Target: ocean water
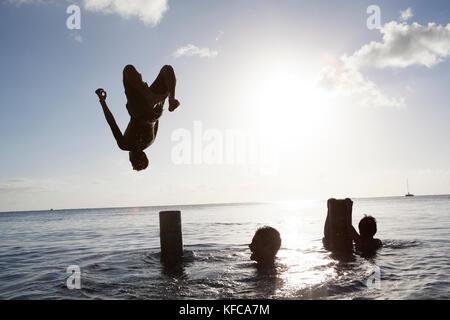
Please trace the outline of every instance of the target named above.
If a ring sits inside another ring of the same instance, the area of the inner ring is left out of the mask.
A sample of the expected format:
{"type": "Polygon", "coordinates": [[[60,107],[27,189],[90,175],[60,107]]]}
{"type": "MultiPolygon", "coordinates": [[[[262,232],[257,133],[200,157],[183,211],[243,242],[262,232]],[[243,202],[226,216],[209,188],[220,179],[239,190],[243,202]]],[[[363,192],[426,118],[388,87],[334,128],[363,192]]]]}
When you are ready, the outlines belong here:
{"type": "Polygon", "coordinates": [[[323,249],[321,241],[326,213],[326,201],[306,201],[275,203],[96,209],[0,213],[0,299],[220,299],[224,298],[275,299],[450,299],[450,196],[424,196],[411,198],[354,199],[353,224],[356,228],[364,213],[377,217],[378,231],[377,236],[385,245],[374,257],[366,258],[356,255],[348,261],[339,261],[323,249]],[[175,270],[169,270],[160,264],[158,212],[167,209],[181,210],[185,258],[183,264],[175,270]],[[273,226],[281,232],[282,246],[277,256],[275,270],[259,271],[251,260],[248,246],[256,229],[265,225],[273,226]],[[68,289],[66,283],[68,276],[67,267],[71,265],[78,265],[81,271],[81,289],[68,289]],[[373,278],[379,274],[379,281],[368,281],[373,278]]]}

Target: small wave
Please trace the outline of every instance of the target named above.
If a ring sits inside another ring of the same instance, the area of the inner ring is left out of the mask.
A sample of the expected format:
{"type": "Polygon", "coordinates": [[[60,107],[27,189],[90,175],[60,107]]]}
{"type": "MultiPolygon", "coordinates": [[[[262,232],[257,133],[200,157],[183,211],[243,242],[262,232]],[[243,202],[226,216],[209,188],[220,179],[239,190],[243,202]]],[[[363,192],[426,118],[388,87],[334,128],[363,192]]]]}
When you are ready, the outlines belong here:
{"type": "Polygon", "coordinates": [[[423,244],[419,241],[413,240],[384,240],[383,243],[383,248],[398,249],[403,249],[421,246],[423,244]]]}
{"type": "MultiPolygon", "coordinates": [[[[144,258],[144,262],[150,264],[159,264],[161,260],[161,253],[158,249],[158,251],[147,253],[144,258]]],[[[185,249],[183,253],[183,263],[187,263],[192,262],[195,260],[195,254],[193,251],[185,249]]]]}
{"type": "Polygon", "coordinates": [[[196,244],[184,245],[185,250],[187,248],[195,249],[202,248],[210,248],[217,247],[217,244],[211,243],[198,243],[200,244],[196,244]]]}

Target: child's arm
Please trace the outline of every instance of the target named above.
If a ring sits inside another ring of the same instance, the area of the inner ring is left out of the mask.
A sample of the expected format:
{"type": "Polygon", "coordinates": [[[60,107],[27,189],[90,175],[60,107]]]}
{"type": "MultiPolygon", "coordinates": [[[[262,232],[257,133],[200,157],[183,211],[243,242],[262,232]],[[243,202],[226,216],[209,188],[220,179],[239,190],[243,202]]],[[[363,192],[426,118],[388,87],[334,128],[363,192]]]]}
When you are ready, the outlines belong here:
{"type": "Polygon", "coordinates": [[[349,233],[350,237],[354,242],[355,240],[355,243],[359,242],[360,238],[359,234],[357,232],[353,226],[351,225],[349,229],[349,233]]]}
{"type": "Polygon", "coordinates": [[[329,246],[329,240],[330,242],[329,235],[329,223],[328,214],[324,225],[324,236],[322,240],[322,242],[325,248],[327,249],[329,246]]]}
{"type": "Polygon", "coordinates": [[[324,237],[327,238],[328,238],[329,232],[329,224],[328,226],[329,222],[328,217],[327,215],[326,220],[324,226],[324,237]]]}

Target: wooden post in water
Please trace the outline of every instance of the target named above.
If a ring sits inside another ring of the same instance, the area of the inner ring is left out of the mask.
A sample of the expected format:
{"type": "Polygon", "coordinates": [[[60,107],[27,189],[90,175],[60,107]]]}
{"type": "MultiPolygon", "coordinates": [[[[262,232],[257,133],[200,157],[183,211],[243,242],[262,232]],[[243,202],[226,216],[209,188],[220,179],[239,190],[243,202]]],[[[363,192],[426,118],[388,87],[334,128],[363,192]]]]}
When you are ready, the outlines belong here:
{"type": "Polygon", "coordinates": [[[172,265],[179,263],[182,260],[183,256],[182,227],[181,229],[181,211],[162,211],[159,213],[160,231],[161,259],[165,263],[172,265]]]}
{"type": "Polygon", "coordinates": [[[352,224],[352,207],[353,203],[351,199],[339,200],[332,198],[327,201],[328,211],[325,226],[325,233],[324,244],[331,252],[348,253],[353,251],[353,245],[349,229],[352,224]]]}

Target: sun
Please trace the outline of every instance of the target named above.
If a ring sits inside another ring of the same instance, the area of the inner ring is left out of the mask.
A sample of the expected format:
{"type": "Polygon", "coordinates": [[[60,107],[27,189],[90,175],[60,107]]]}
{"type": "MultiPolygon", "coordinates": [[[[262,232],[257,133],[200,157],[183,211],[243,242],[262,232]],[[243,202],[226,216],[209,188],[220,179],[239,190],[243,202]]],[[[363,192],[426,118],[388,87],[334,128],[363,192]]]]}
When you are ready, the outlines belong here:
{"type": "Polygon", "coordinates": [[[272,137],[276,139],[281,144],[288,146],[299,139],[318,135],[327,123],[327,112],[329,104],[327,94],[322,90],[316,86],[316,79],[314,74],[305,72],[297,66],[287,63],[283,64],[278,62],[274,64],[266,64],[264,69],[257,70],[258,79],[253,79],[253,85],[247,92],[252,98],[250,107],[254,115],[253,120],[256,124],[272,137]]]}

